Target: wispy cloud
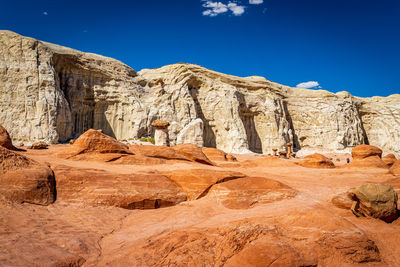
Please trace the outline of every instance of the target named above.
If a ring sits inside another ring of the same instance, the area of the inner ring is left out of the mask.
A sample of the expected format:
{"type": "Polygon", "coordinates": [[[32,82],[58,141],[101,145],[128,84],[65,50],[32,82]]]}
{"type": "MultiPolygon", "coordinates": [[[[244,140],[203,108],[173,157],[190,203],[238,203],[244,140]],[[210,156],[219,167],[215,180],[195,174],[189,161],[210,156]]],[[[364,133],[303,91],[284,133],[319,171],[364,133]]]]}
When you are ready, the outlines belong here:
{"type": "Polygon", "coordinates": [[[42,14],[46,16],[48,15],[48,12],[46,11],[45,10],[42,14]]]}
{"type": "Polygon", "coordinates": [[[207,9],[205,10],[201,13],[205,16],[209,16],[214,17],[220,14],[222,14],[230,11],[233,15],[238,16],[242,15],[245,11],[245,6],[238,5],[237,3],[229,2],[225,4],[221,2],[207,1],[203,0],[204,4],[202,5],[207,9]]]}
{"type": "Polygon", "coordinates": [[[261,4],[265,1],[261,0],[249,0],[249,4],[257,4],[255,5],[260,4],[261,4]]]}
{"type": "Polygon", "coordinates": [[[311,88],[316,89],[320,89],[322,88],[319,83],[320,82],[314,81],[310,81],[306,82],[303,82],[296,85],[296,87],[300,88],[304,88],[311,89],[311,88]]]}

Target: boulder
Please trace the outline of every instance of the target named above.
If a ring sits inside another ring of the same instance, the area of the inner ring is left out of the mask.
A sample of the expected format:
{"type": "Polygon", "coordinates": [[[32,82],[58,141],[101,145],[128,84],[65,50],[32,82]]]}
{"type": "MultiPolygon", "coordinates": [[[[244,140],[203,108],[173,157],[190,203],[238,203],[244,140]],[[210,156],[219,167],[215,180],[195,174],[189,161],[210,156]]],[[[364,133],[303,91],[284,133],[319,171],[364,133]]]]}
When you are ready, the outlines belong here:
{"type": "Polygon", "coordinates": [[[28,148],[33,149],[46,149],[48,148],[48,144],[45,142],[38,142],[34,143],[28,148]]]}
{"type": "Polygon", "coordinates": [[[299,162],[299,165],[309,168],[334,168],[335,166],[333,162],[329,159],[321,154],[317,153],[311,155],[305,156],[303,160],[299,162]]]}
{"type": "Polygon", "coordinates": [[[390,167],[395,163],[397,159],[396,158],[394,154],[389,154],[383,157],[382,158],[383,162],[387,164],[390,167]]]}
{"type": "Polygon", "coordinates": [[[379,148],[374,146],[362,144],[357,146],[352,149],[352,155],[353,159],[362,159],[373,156],[378,156],[380,159],[382,155],[382,150],[379,148]]]}
{"type": "Polygon", "coordinates": [[[17,149],[13,146],[11,138],[9,134],[5,128],[1,125],[0,126],[0,146],[4,147],[11,150],[15,150],[17,149]]]}
{"type": "Polygon", "coordinates": [[[18,153],[9,150],[0,146],[0,200],[3,200],[18,203],[29,203],[41,205],[49,205],[55,201],[55,184],[54,175],[52,171],[49,167],[45,166],[18,153]]]}
{"type": "Polygon", "coordinates": [[[187,196],[176,184],[164,176],[156,174],[122,174],[100,170],[78,168],[60,165],[54,169],[57,186],[57,199],[61,201],[72,203],[81,203],[93,206],[113,206],[128,209],[152,209],[166,207],[174,205],[186,200],[187,196]]]}
{"type": "Polygon", "coordinates": [[[246,176],[238,172],[213,170],[207,169],[198,169],[182,170],[183,169],[160,173],[167,177],[175,183],[187,194],[188,200],[194,200],[205,196],[213,185],[231,180],[241,178],[246,176]]]}
{"type": "Polygon", "coordinates": [[[354,202],[351,209],[356,216],[361,216],[377,218],[386,222],[391,222],[398,217],[397,203],[398,197],[397,193],[393,190],[392,186],[388,184],[372,184],[364,184],[356,188],[349,191],[349,195],[354,202]]]}
{"type": "Polygon", "coordinates": [[[225,161],[228,159],[226,158],[227,154],[223,151],[219,149],[215,148],[213,148],[206,147],[202,149],[202,151],[207,157],[209,159],[213,161],[225,161]]]}
{"type": "Polygon", "coordinates": [[[297,194],[295,190],[280,182],[271,179],[259,177],[243,177],[245,178],[235,179],[216,184],[212,186],[207,195],[208,198],[214,199],[222,203],[226,207],[232,209],[247,209],[256,204],[268,203],[285,199],[293,198],[297,194]]]}
{"type": "Polygon", "coordinates": [[[181,130],[177,136],[177,140],[176,143],[179,144],[188,144],[186,143],[194,144],[200,147],[202,147],[204,142],[203,141],[203,121],[199,118],[192,121],[188,124],[181,130]]]}

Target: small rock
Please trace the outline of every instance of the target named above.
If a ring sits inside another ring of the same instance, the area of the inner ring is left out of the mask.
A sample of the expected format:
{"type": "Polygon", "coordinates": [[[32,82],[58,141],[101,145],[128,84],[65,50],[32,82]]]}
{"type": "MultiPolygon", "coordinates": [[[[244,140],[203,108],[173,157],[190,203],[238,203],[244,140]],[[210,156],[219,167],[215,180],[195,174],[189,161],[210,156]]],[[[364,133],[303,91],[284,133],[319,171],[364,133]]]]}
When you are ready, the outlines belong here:
{"type": "Polygon", "coordinates": [[[37,143],[33,143],[31,147],[30,145],[30,149],[46,149],[48,148],[48,144],[44,142],[35,142],[37,143]]]}

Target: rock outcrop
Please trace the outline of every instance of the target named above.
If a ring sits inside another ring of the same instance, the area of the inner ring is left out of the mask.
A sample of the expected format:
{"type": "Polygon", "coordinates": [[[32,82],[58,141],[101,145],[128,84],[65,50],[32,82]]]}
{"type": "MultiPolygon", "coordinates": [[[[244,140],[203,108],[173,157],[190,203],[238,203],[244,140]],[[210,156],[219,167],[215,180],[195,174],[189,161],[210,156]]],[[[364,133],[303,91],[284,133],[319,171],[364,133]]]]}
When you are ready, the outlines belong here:
{"type": "Polygon", "coordinates": [[[282,149],[286,143],[293,143],[295,149],[323,147],[338,150],[366,143],[380,147],[387,153],[400,154],[400,95],[366,98],[355,97],[346,92],[332,93],[322,90],[311,90],[284,86],[259,77],[237,77],[223,74],[190,64],[175,64],[152,70],[146,69],[137,72],[119,61],[98,55],[83,52],[21,36],[10,31],[0,31],[0,122],[10,133],[14,142],[26,142],[45,141],[49,143],[64,142],[76,137],[91,128],[99,129],[118,140],[126,140],[155,135],[151,123],[157,119],[168,121],[170,125],[168,131],[170,144],[190,142],[200,143],[199,123],[194,126],[194,121],[203,122],[203,146],[219,148],[228,153],[243,153],[247,152],[270,153],[273,148],[282,149]],[[187,140],[188,132],[195,132],[196,140],[187,140]]]}
{"type": "Polygon", "coordinates": [[[363,184],[357,188],[350,191],[349,194],[351,198],[355,201],[353,204],[351,209],[355,215],[359,216],[363,216],[376,218],[387,222],[391,222],[398,217],[397,203],[398,197],[397,193],[393,190],[392,186],[388,184],[363,184]]]}
{"type": "Polygon", "coordinates": [[[53,171],[48,167],[17,153],[0,146],[0,200],[17,203],[29,203],[41,205],[48,205],[54,202],[56,197],[55,188],[55,183],[53,171]]]}
{"type": "Polygon", "coordinates": [[[318,153],[314,153],[316,154],[309,155],[305,157],[304,158],[299,164],[300,165],[304,167],[311,168],[334,168],[335,166],[333,162],[329,159],[323,155],[318,153]]]}
{"type": "Polygon", "coordinates": [[[10,136],[6,129],[2,126],[0,124],[0,146],[1,146],[8,149],[12,150],[16,150],[16,149],[12,143],[11,137],[10,136]]]}

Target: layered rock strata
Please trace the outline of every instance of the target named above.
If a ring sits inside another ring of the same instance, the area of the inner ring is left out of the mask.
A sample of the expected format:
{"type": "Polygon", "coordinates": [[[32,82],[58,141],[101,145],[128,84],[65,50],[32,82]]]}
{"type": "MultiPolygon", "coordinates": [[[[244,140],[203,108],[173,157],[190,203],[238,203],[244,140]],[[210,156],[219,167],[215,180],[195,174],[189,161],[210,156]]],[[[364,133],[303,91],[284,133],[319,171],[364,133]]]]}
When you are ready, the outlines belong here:
{"type": "Polygon", "coordinates": [[[322,90],[312,90],[287,87],[256,76],[243,78],[227,75],[189,64],[177,64],[151,70],[147,69],[137,72],[119,61],[98,55],[87,53],[21,36],[10,31],[0,31],[0,122],[9,132],[15,143],[42,141],[50,143],[65,142],[78,136],[90,128],[99,129],[120,141],[155,135],[151,124],[156,118],[170,122],[168,132],[171,145],[184,142],[194,142],[209,147],[216,147],[228,153],[243,153],[247,152],[272,153],[273,148],[284,149],[285,143],[293,143],[295,151],[305,148],[327,148],[335,150],[343,149],[366,143],[380,147],[386,152],[400,156],[400,95],[366,98],[355,97],[346,92],[333,93],[322,90]],[[202,140],[186,138],[189,131],[199,135],[200,122],[195,127],[193,121],[202,121],[202,140]]]}

